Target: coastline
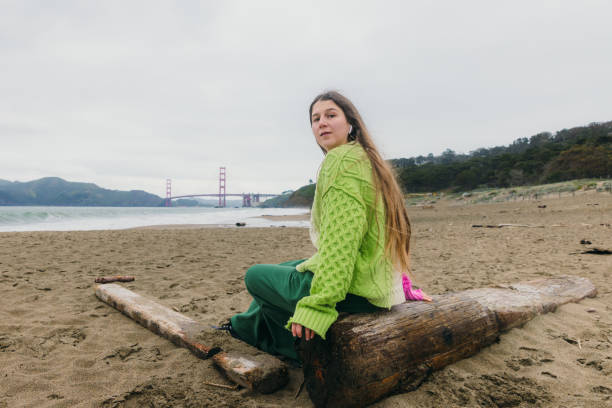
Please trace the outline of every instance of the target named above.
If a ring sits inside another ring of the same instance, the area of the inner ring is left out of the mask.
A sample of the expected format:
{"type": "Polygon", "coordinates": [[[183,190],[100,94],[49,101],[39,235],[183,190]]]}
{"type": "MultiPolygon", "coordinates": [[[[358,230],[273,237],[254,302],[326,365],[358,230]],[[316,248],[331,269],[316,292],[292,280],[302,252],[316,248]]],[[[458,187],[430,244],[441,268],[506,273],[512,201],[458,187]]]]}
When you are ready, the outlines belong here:
{"type": "MultiPolygon", "coordinates": [[[[137,280],[123,285],[205,324],[218,324],[228,317],[247,308],[251,300],[242,282],[246,269],[255,263],[274,263],[309,257],[314,251],[306,228],[181,226],[147,227],[121,230],[16,232],[0,232],[0,376],[0,407],[38,406],[42,407],[182,405],[217,406],[312,406],[306,390],[294,398],[301,381],[301,370],[291,368],[289,385],[274,394],[262,395],[210,386],[203,382],[232,385],[212,365],[156,335],[98,300],[93,294],[95,277],[110,275],[134,275],[137,280]]],[[[412,272],[415,283],[435,298],[436,294],[565,274],[588,277],[600,292],[595,298],[563,306],[501,336],[498,343],[431,375],[416,391],[391,396],[373,406],[382,407],[495,406],[609,406],[612,390],[609,381],[612,371],[612,256],[582,254],[586,247],[612,248],[612,195],[604,194],[595,196],[459,206],[442,202],[431,208],[409,208],[412,225],[412,272]],[[540,227],[472,228],[476,224],[520,224],[540,227]],[[592,245],[579,244],[582,239],[590,241],[592,245]]]]}
{"type": "Polygon", "coordinates": [[[234,224],[163,224],[159,225],[151,225],[135,227],[126,228],[125,230],[178,230],[203,229],[228,228],[239,228],[234,224]]]}
{"type": "Polygon", "coordinates": [[[236,208],[183,207],[38,207],[23,206],[19,207],[0,207],[0,232],[59,231],[121,230],[135,228],[207,228],[236,226],[237,223],[244,223],[246,227],[284,226],[289,227],[308,227],[309,217],[304,216],[309,210],[305,208],[260,208],[256,207],[236,208]]]}
{"type": "Polygon", "coordinates": [[[307,212],[309,213],[298,215],[264,215],[258,217],[261,218],[272,221],[310,221],[310,212],[307,212]]]}
{"type": "MultiPolygon", "coordinates": [[[[173,230],[178,229],[185,230],[183,229],[214,228],[264,228],[287,227],[281,224],[277,225],[261,226],[258,225],[254,226],[250,226],[248,222],[245,222],[246,225],[226,224],[174,224],[152,225],[128,228],[129,229],[150,229],[173,230]]],[[[250,219],[255,218],[278,222],[310,221],[310,213],[300,215],[265,215],[250,217],[250,219]]],[[[295,228],[308,228],[307,224],[302,226],[291,226],[295,228]]]]}

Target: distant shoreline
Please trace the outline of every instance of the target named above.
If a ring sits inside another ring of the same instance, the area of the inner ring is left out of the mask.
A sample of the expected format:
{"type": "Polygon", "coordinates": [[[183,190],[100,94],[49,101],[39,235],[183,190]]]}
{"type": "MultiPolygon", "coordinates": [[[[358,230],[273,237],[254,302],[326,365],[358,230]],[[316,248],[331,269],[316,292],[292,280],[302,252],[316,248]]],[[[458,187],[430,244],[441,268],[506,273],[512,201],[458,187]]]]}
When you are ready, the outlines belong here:
{"type": "MultiPolygon", "coordinates": [[[[249,227],[249,223],[247,221],[244,226],[240,226],[233,224],[171,224],[153,225],[128,228],[126,229],[144,229],[148,230],[153,229],[165,229],[174,230],[189,229],[212,228],[234,228],[249,227]]],[[[284,221],[310,221],[310,213],[294,215],[263,215],[249,218],[255,218],[281,222],[284,221]]],[[[269,228],[280,227],[277,225],[270,226],[258,226],[254,228],[269,228]]],[[[297,227],[301,229],[305,227],[297,227]]]]}
{"type": "Polygon", "coordinates": [[[251,217],[254,218],[260,218],[272,221],[309,221],[310,219],[310,211],[309,213],[296,215],[264,215],[256,217],[251,217]]]}
{"type": "Polygon", "coordinates": [[[0,231],[62,231],[97,230],[158,229],[186,229],[252,227],[289,226],[305,228],[309,226],[309,216],[305,215],[308,209],[293,209],[233,208],[220,209],[206,208],[178,208],[168,211],[164,208],[132,208],[54,207],[0,207],[0,231]]]}

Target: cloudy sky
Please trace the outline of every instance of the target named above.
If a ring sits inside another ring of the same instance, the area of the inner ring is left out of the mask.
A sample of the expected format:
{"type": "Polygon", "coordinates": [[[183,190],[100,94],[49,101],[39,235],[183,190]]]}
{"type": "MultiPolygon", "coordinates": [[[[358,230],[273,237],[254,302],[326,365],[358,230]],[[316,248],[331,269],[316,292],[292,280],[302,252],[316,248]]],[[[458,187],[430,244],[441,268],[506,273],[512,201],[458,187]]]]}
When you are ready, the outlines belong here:
{"type": "Polygon", "coordinates": [[[142,189],[164,197],[166,177],[172,179],[174,194],[217,192],[219,166],[227,166],[227,192],[274,192],[301,187],[315,176],[322,157],[310,131],[307,109],[312,98],[323,89],[339,89],[357,105],[386,159],[440,153],[448,148],[464,154],[477,148],[508,144],[517,138],[612,119],[612,1],[382,1],[172,1],[0,0],[0,179],[27,181],[51,175],[114,189],[142,189]]]}

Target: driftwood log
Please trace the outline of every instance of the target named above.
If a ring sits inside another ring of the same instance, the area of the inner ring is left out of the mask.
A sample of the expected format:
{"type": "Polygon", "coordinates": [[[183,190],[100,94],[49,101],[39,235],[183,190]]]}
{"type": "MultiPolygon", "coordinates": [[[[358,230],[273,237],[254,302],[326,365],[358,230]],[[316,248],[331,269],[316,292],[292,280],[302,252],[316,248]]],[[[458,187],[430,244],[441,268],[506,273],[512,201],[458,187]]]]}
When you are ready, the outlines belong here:
{"type": "Polygon", "coordinates": [[[298,348],[303,361],[305,384],[309,394],[316,407],[362,407],[393,393],[412,390],[421,384],[430,373],[454,362],[477,353],[480,349],[493,343],[502,332],[521,325],[538,315],[553,311],[560,305],[596,295],[596,289],[588,279],[570,276],[562,276],[493,288],[486,288],[435,296],[433,303],[411,302],[396,306],[389,312],[343,316],[329,329],[326,342],[317,337],[309,342],[302,341],[298,348]]]}
{"type": "Polygon", "coordinates": [[[170,340],[177,345],[189,349],[197,356],[204,359],[211,358],[216,366],[230,379],[244,387],[263,393],[270,393],[285,385],[288,380],[287,365],[271,355],[260,353],[256,355],[244,355],[234,352],[224,352],[220,349],[208,347],[200,342],[198,338],[203,332],[212,330],[209,327],[173,310],[135,293],[117,284],[106,284],[96,286],[95,292],[97,297],[150,330],[170,340]]]}
{"type": "Polygon", "coordinates": [[[135,280],[135,277],[131,276],[124,276],[118,275],[116,276],[111,276],[99,277],[95,279],[95,283],[106,284],[104,283],[121,282],[130,282],[135,280]]]}

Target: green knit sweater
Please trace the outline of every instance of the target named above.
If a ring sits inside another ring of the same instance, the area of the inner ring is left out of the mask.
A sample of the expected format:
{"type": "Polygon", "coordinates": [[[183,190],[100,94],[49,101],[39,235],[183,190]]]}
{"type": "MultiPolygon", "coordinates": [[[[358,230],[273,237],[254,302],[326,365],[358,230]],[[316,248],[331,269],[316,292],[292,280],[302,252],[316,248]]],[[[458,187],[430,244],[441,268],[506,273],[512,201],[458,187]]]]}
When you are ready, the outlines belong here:
{"type": "Polygon", "coordinates": [[[314,275],[309,296],[302,298],[298,303],[294,314],[287,324],[288,330],[294,322],[311,329],[324,338],[328,329],[338,316],[335,305],[345,299],[347,292],[364,297],[375,306],[387,308],[405,301],[401,280],[401,273],[392,270],[391,262],[384,253],[385,233],[385,215],[384,206],[380,197],[377,202],[371,165],[366,153],[358,143],[352,142],[336,147],[328,152],[319,172],[311,216],[311,239],[317,251],[312,257],[296,267],[299,272],[311,271],[314,275]]]}

